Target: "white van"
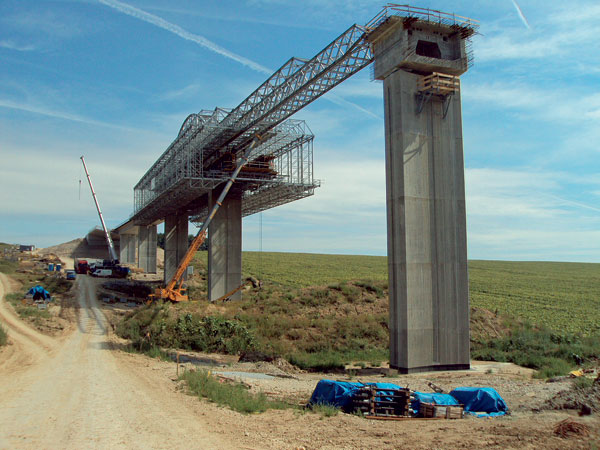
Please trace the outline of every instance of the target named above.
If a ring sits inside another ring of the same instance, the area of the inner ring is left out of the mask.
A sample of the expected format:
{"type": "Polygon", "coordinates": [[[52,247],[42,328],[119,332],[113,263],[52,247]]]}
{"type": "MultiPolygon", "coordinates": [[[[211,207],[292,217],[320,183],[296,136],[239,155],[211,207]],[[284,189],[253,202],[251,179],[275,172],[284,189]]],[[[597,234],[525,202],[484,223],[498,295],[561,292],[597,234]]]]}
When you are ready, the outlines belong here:
{"type": "Polygon", "coordinates": [[[98,277],[111,277],[112,275],[112,270],[110,269],[96,269],[95,271],[91,273],[91,276],[98,277]]]}

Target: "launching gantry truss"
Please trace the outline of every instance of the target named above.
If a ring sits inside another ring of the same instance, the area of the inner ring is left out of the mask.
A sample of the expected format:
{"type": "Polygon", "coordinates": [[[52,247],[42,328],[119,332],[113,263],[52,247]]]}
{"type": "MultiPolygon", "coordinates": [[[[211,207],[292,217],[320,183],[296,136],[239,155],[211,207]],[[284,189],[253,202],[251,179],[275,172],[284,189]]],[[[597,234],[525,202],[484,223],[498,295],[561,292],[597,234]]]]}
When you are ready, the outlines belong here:
{"type": "Polygon", "coordinates": [[[183,124],[177,137],[134,188],[134,213],[132,219],[138,225],[148,225],[159,222],[171,214],[185,212],[201,223],[208,206],[207,193],[226,181],[243,149],[258,135],[263,139],[250,156],[249,163],[236,182],[237,186],[242,189],[242,215],[248,215],[312,195],[320,184],[313,176],[313,136],[304,122],[286,119],[372,62],[374,58],[368,38],[369,34],[392,16],[403,16],[408,27],[414,22],[440,22],[456,29],[463,39],[468,39],[474,26],[460,18],[435,11],[390,4],[366,26],[353,25],[311,59],[291,58],[238,106],[231,110],[221,108],[201,111],[188,117],[183,124]]]}

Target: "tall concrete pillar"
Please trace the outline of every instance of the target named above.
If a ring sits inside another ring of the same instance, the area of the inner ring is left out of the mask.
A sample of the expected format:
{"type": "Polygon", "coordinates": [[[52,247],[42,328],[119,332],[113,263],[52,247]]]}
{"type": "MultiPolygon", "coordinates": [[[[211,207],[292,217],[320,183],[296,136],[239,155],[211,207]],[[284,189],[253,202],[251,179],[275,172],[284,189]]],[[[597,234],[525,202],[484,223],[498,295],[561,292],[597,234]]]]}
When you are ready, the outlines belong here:
{"type": "Polygon", "coordinates": [[[119,259],[122,264],[136,264],[136,235],[132,234],[120,234],[120,250],[119,259]]]}
{"type": "MultiPolygon", "coordinates": [[[[242,273],[242,207],[241,194],[232,189],[213,219],[209,227],[208,277],[208,300],[213,301],[241,285],[242,273]]],[[[210,200],[210,208],[211,210],[220,192],[215,191],[210,200]]],[[[241,299],[241,290],[231,297],[232,301],[241,299]]]]}
{"type": "Polygon", "coordinates": [[[157,269],[157,232],[156,225],[152,225],[150,226],[140,226],[138,236],[138,266],[147,273],[156,273],[157,269]]]}
{"type": "Polygon", "coordinates": [[[188,215],[173,215],[166,217],[165,223],[165,249],[164,272],[164,278],[165,284],[172,278],[181,260],[185,254],[188,248],[188,215]]]}
{"type": "Polygon", "coordinates": [[[390,366],[404,373],[434,370],[466,369],[470,366],[466,223],[461,107],[458,79],[448,76],[436,90],[434,81],[428,87],[424,77],[436,72],[457,77],[467,69],[467,57],[462,37],[450,26],[420,21],[409,21],[393,17],[370,36],[375,55],[375,77],[384,81],[386,152],[386,176],[390,305],[390,366]]]}

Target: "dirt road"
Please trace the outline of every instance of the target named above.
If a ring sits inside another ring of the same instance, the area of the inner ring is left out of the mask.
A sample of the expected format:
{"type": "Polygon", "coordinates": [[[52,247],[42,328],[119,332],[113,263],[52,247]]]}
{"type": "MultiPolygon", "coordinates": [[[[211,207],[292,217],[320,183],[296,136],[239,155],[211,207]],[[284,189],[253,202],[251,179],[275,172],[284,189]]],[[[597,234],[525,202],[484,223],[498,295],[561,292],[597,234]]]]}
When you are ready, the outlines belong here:
{"type": "Polygon", "coordinates": [[[198,419],[198,413],[176,399],[167,385],[156,385],[151,378],[137,372],[131,364],[121,364],[119,359],[124,356],[111,350],[105,317],[98,308],[93,281],[85,276],[78,276],[77,284],[80,307],[76,329],[63,339],[52,338],[41,334],[23,324],[3,301],[3,294],[8,287],[8,279],[0,273],[0,319],[7,329],[11,343],[0,355],[0,448],[40,449],[45,448],[234,448],[220,437],[211,433],[198,419]]]}

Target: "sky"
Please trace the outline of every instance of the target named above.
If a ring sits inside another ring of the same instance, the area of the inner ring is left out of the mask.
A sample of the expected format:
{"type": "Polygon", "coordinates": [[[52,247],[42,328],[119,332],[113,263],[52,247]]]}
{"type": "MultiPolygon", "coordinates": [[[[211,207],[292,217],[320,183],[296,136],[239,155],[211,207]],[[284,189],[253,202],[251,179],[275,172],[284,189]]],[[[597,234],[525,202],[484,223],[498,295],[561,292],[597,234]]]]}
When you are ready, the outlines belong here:
{"type": "MultiPolygon", "coordinates": [[[[202,109],[236,106],[291,56],[311,58],[354,23],[365,24],[381,10],[384,2],[360,0],[248,0],[244,1],[138,0],[67,0],[59,1],[1,0],[0,5],[0,242],[36,244],[40,248],[82,237],[99,222],[79,157],[84,154],[108,227],[118,226],[133,212],[133,186],[175,138],[185,117],[202,109]]],[[[473,38],[474,64],[461,78],[469,259],[600,262],[600,47],[597,42],[600,7],[596,0],[548,0],[414,1],[411,5],[443,10],[480,20],[479,34],[473,38]]],[[[373,81],[368,67],[293,116],[305,120],[314,134],[315,177],[323,181],[315,195],[244,219],[243,248],[249,250],[385,255],[387,251],[386,233],[383,100],[381,82],[373,81]]]]}

